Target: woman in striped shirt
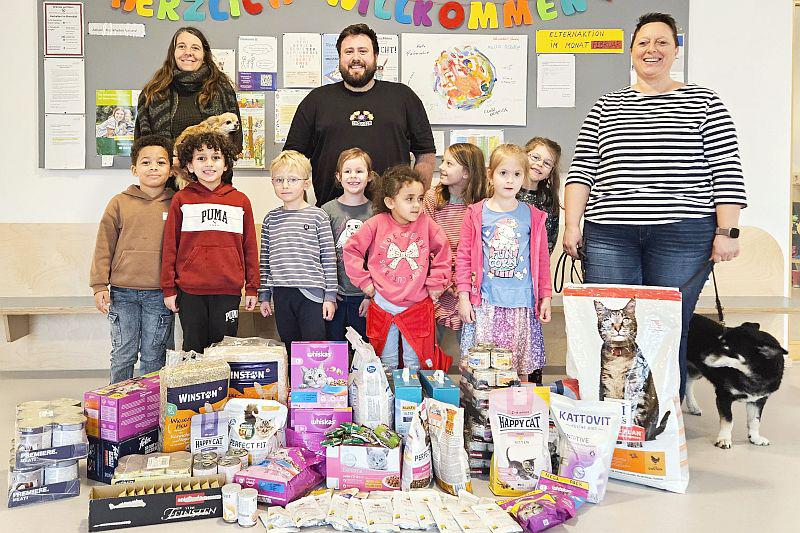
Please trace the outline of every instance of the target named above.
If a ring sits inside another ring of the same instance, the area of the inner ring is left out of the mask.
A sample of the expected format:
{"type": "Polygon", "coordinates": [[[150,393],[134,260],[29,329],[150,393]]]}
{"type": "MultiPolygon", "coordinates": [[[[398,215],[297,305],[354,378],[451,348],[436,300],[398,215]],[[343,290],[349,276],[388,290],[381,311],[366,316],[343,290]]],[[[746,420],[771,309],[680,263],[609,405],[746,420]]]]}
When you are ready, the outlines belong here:
{"type": "Polygon", "coordinates": [[[710,270],[710,262],[728,261],[739,255],[738,224],[740,209],[747,205],[736,133],[730,114],[716,94],[708,89],[671,80],[669,73],[678,52],[677,26],[671,14],[651,13],[640,17],[631,42],[631,59],[638,78],[637,84],[602,96],[588,113],[577,139],[574,158],[566,179],[564,250],[577,259],[581,246],[585,255],[586,282],[670,286],[681,287],[683,298],[683,324],[680,351],[681,384],[679,394],[684,395],[686,368],[686,338],[688,325],[700,292],[710,270]],[[702,270],[702,274],[687,284],[694,274],[702,270]],[[583,235],[579,223],[583,216],[583,235]]]}

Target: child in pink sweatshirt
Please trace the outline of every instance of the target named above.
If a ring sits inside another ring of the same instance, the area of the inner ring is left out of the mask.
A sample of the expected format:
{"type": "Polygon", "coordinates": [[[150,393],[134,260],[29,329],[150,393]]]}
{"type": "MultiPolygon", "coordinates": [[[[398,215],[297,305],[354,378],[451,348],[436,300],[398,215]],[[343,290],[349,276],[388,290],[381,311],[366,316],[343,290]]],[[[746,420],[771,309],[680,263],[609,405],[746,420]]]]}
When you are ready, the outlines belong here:
{"type": "Polygon", "coordinates": [[[343,251],[345,270],[352,283],[372,299],[367,315],[367,334],[387,369],[396,369],[399,363],[399,347],[398,336],[402,338],[404,366],[414,370],[430,365],[434,343],[433,301],[437,300],[451,279],[451,252],[444,230],[423,212],[422,206],[425,189],[421,176],[412,167],[398,166],[387,170],[378,181],[373,201],[376,215],[367,220],[347,242],[343,251]],[[417,353],[420,348],[429,353],[417,353]]]}

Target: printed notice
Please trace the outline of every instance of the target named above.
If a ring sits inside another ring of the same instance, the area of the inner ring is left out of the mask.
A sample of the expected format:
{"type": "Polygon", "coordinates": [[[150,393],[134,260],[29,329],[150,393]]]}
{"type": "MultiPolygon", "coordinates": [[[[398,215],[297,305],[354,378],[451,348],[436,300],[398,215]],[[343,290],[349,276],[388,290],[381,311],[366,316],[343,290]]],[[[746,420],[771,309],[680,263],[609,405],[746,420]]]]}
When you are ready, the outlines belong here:
{"type": "Polygon", "coordinates": [[[238,64],[238,89],[249,91],[260,91],[264,90],[273,91],[277,89],[277,38],[270,36],[240,36],[238,42],[239,59],[238,64]]]}
{"type": "Polygon", "coordinates": [[[44,24],[44,53],[46,57],[59,56],[68,56],[79,57],[83,56],[83,4],[79,2],[43,2],[44,24]]]}
{"type": "Polygon", "coordinates": [[[212,49],[212,58],[218,68],[228,76],[232,83],[235,83],[236,79],[236,51],[233,49],[212,49]]]}
{"type": "Polygon", "coordinates": [[[294,116],[297,108],[302,100],[311,92],[307,89],[281,89],[276,92],[275,105],[275,143],[285,143],[294,116]]]}
{"type": "Polygon", "coordinates": [[[575,56],[571,54],[539,54],[537,58],[537,108],[571,108],[575,107],[575,56]]]}
{"type": "Polygon", "coordinates": [[[559,30],[536,30],[536,54],[604,54],[613,53],[618,54],[624,52],[624,33],[622,29],[563,29],[559,30]]]}
{"type": "Polygon", "coordinates": [[[45,113],[62,113],[85,114],[85,84],[84,59],[60,58],[44,58],[44,67],[45,113]]]}
{"type": "Polygon", "coordinates": [[[283,37],[283,82],[285,88],[313,88],[321,85],[322,63],[322,36],[317,33],[285,33],[283,37]]]}
{"type": "Polygon", "coordinates": [[[144,24],[138,23],[121,23],[99,22],[90,22],[88,25],[88,34],[93,36],[120,37],[145,38],[146,34],[146,29],[144,24]]]}
{"type": "Polygon", "coordinates": [[[45,144],[45,169],[85,169],[85,115],[45,114],[44,134],[45,144]]]}

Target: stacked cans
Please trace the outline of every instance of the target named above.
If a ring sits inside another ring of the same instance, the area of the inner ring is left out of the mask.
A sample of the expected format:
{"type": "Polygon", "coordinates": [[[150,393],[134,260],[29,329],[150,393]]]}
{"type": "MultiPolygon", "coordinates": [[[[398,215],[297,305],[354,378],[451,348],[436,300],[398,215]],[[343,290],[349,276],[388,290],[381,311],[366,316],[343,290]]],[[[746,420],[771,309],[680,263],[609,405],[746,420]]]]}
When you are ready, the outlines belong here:
{"type": "Polygon", "coordinates": [[[462,377],[460,381],[461,397],[461,405],[465,410],[466,421],[465,426],[465,443],[469,457],[471,475],[488,475],[493,451],[493,443],[488,413],[489,409],[489,394],[491,390],[519,384],[519,378],[513,366],[513,353],[509,350],[498,347],[492,344],[477,344],[469,350],[466,357],[462,362],[462,377]]]}
{"type": "Polygon", "coordinates": [[[226,483],[232,483],[235,474],[249,465],[248,460],[248,454],[247,450],[240,448],[231,448],[226,454],[222,455],[215,452],[203,452],[195,454],[193,457],[192,476],[203,476],[219,474],[225,475],[226,479],[226,483]]]}

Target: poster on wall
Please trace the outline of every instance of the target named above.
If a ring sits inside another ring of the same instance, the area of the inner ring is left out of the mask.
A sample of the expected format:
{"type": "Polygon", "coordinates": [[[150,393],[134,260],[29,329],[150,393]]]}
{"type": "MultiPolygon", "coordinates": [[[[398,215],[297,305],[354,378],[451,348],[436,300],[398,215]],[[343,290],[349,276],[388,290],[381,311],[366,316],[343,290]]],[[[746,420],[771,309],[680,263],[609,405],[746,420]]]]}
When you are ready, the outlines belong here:
{"type": "Polygon", "coordinates": [[[238,106],[240,111],[243,140],[243,151],[241,156],[235,163],[235,168],[244,168],[263,169],[265,156],[265,106],[266,94],[262,92],[238,92],[237,96],[238,106]]]}
{"type": "Polygon", "coordinates": [[[310,93],[310,89],[280,89],[276,92],[275,99],[275,130],[274,141],[276,144],[285,143],[287,138],[288,133],[297,108],[303,99],[310,93]]]}
{"type": "Polygon", "coordinates": [[[239,58],[238,63],[238,89],[245,91],[274,91],[277,87],[277,38],[270,36],[239,36],[238,43],[239,58]]]}
{"type": "Polygon", "coordinates": [[[288,88],[300,88],[317,87],[321,85],[322,71],[322,39],[319,33],[284,33],[283,38],[283,87],[288,88]]]}
{"type": "Polygon", "coordinates": [[[141,90],[96,90],[96,143],[97,155],[129,155],[134,136],[134,131],[138,97],[141,90]]]}
{"type": "Polygon", "coordinates": [[[232,84],[236,84],[236,51],[233,49],[211,49],[212,55],[212,59],[219,69],[228,76],[232,84]]]}
{"type": "Polygon", "coordinates": [[[44,34],[44,56],[49,57],[58,56],[65,57],[69,56],[76,57],[83,57],[83,4],[79,2],[43,2],[44,34]]]}
{"type": "Polygon", "coordinates": [[[526,125],[527,35],[455,34],[404,34],[402,36],[402,81],[414,90],[422,101],[432,124],[526,125]]]}
{"type": "Polygon", "coordinates": [[[488,165],[491,152],[498,146],[504,143],[504,129],[460,129],[460,130],[450,130],[450,145],[458,143],[469,143],[478,146],[484,154],[485,161],[488,165]]]}

